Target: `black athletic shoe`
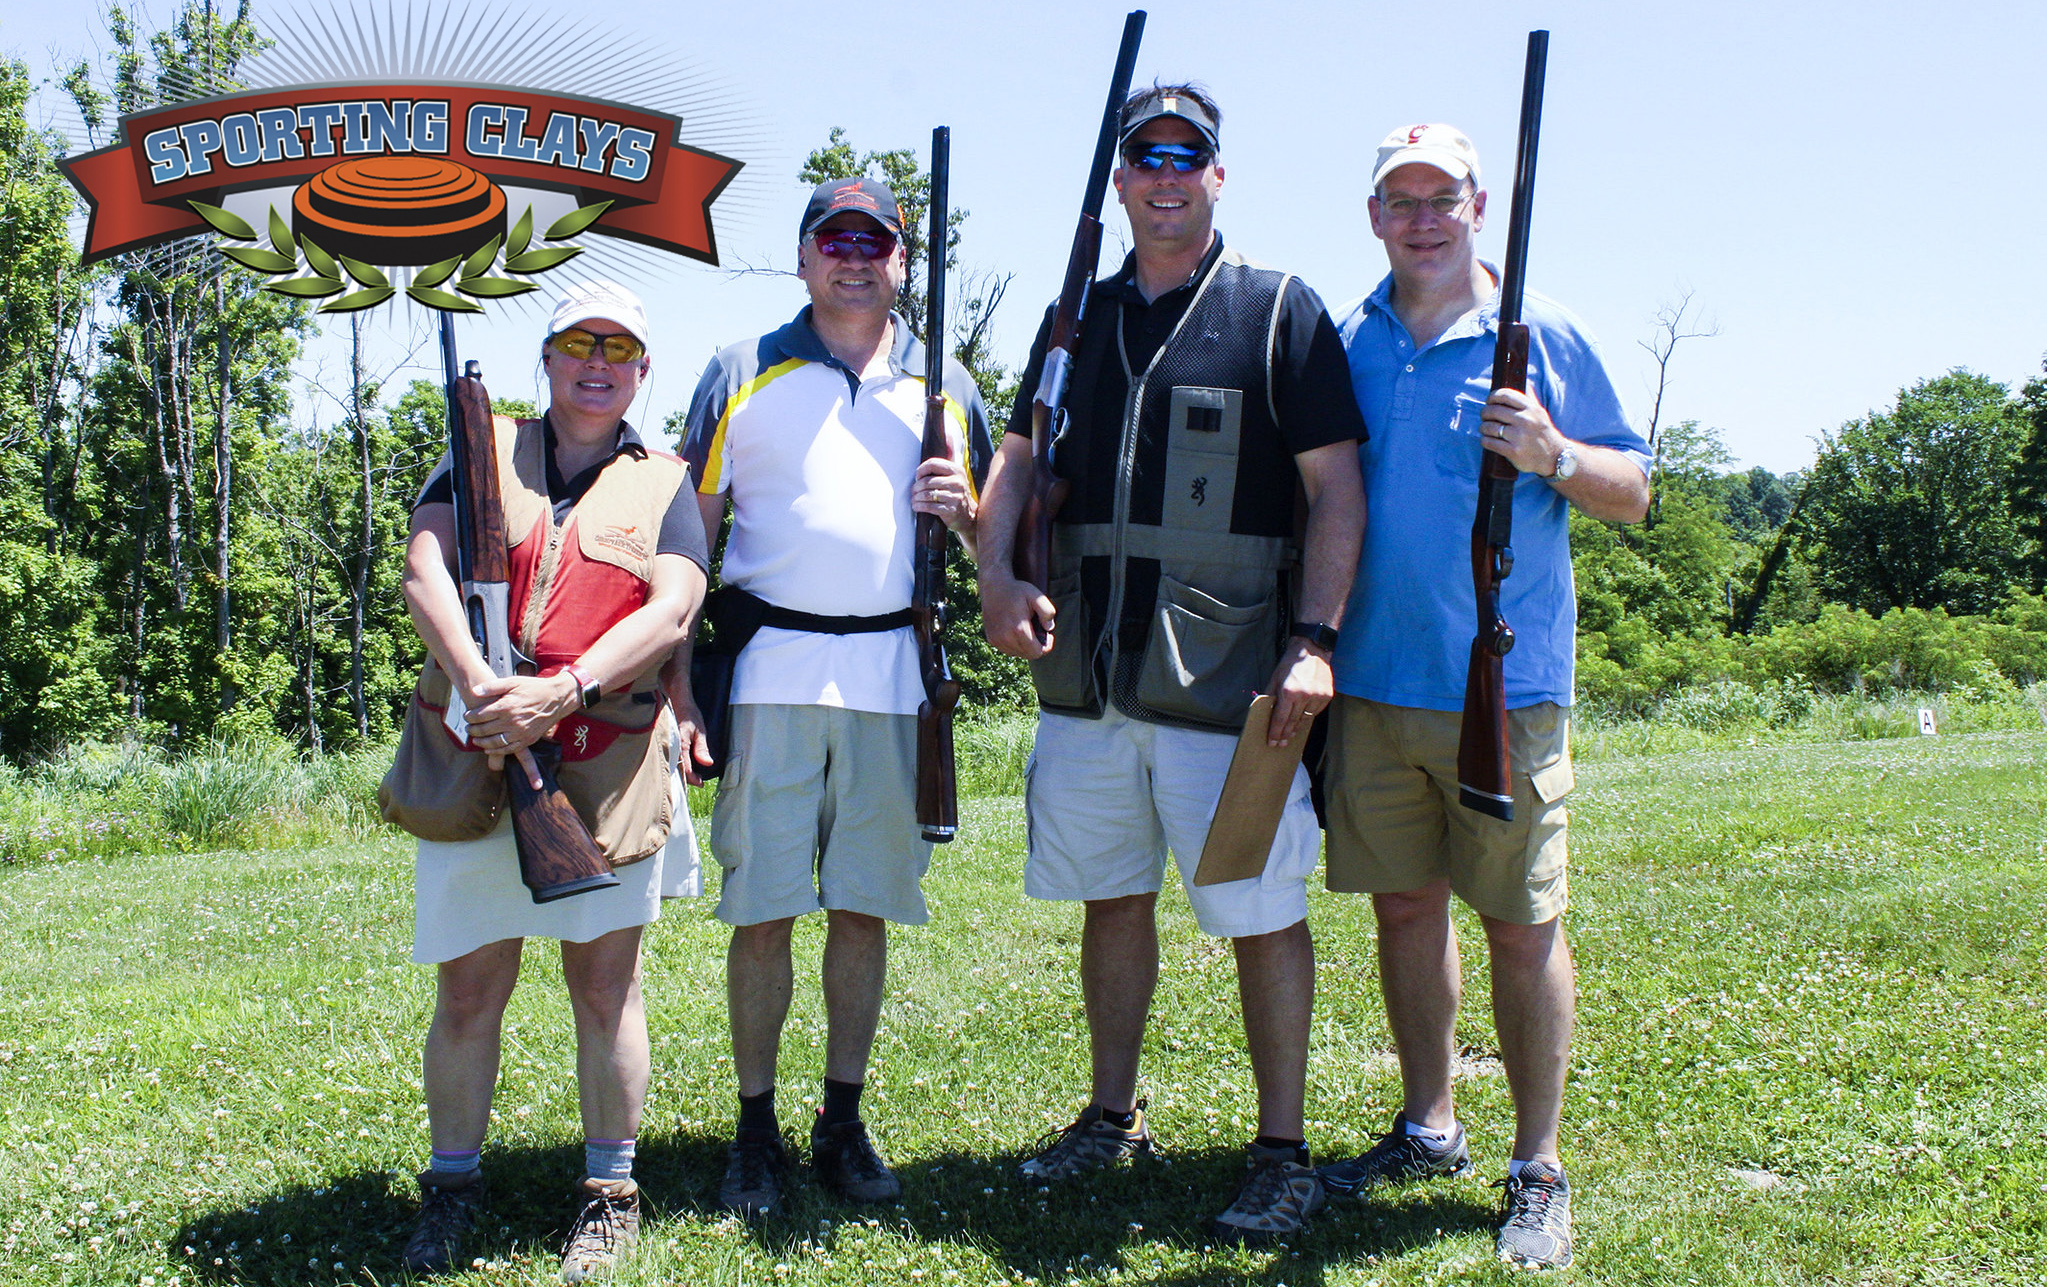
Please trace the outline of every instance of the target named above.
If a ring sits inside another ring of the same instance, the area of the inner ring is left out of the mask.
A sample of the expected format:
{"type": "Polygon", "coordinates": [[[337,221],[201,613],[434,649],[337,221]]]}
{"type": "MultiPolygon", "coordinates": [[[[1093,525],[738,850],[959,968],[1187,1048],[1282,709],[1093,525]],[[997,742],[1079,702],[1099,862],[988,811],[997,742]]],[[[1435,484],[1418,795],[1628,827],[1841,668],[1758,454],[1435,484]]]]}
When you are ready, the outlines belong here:
{"type": "Polygon", "coordinates": [[[902,1195],[901,1183],[872,1145],[864,1122],[857,1120],[827,1126],[821,1119],[813,1124],[811,1135],[811,1167],[820,1185],[845,1200],[862,1203],[893,1202],[902,1195]]]}
{"type": "Polygon", "coordinates": [[[734,1141],[728,1148],[728,1164],[720,1186],[718,1201],[721,1207],[745,1217],[768,1217],[776,1213],[782,1198],[781,1176],[787,1165],[788,1158],[779,1133],[773,1129],[738,1128],[734,1141]]]}
{"type": "Polygon", "coordinates": [[[1573,1250],[1571,1231],[1569,1184],[1560,1165],[1541,1162],[1525,1163],[1518,1178],[1509,1178],[1498,1183],[1506,1190],[1503,1217],[1495,1240],[1499,1260],[1513,1267],[1533,1269],[1562,1269],[1571,1265],[1573,1250]]]}
{"type": "Polygon", "coordinates": [[[1349,1196],[1377,1186],[1429,1178],[1467,1176],[1474,1170],[1462,1125],[1455,1123],[1449,1144],[1438,1148],[1408,1132],[1404,1114],[1396,1114],[1391,1127],[1367,1152],[1352,1159],[1323,1166],[1318,1171],[1325,1186],[1332,1193],[1349,1196]]]}

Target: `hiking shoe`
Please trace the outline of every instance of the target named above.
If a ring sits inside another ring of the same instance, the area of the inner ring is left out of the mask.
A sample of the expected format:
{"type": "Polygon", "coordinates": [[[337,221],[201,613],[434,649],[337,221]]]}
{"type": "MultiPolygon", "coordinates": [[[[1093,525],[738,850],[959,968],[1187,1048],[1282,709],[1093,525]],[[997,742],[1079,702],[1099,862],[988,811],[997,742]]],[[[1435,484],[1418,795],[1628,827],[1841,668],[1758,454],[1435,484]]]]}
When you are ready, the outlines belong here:
{"type": "Polygon", "coordinates": [[[1569,1184],[1560,1165],[1537,1161],[1524,1164],[1518,1178],[1511,1177],[1498,1183],[1505,1191],[1505,1210],[1495,1241],[1499,1260],[1513,1267],[1532,1269],[1561,1269],[1571,1265],[1573,1250],[1571,1231],[1569,1184]]]}
{"type": "Polygon", "coordinates": [[[1462,1123],[1454,1123],[1450,1142],[1439,1149],[1407,1131],[1407,1120],[1403,1114],[1396,1114],[1391,1128],[1364,1155],[1321,1167],[1318,1174],[1330,1192],[1348,1196],[1379,1185],[1436,1177],[1454,1178],[1469,1175],[1474,1171],[1462,1123]]]}
{"type": "Polygon", "coordinates": [[[1268,1148],[1254,1143],[1247,1146],[1250,1173],[1231,1205],[1213,1220],[1213,1232],[1219,1240],[1229,1243],[1250,1244],[1268,1242],[1300,1231],[1326,1201],[1324,1183],[1312,1167],[1300,1161],[1294,1147],[1268,1148]]]}
{"type": "Polygon", "coordinates": [[[776,1213],[782,1198],[781,1176],[789,1161],[780,1134],[776,1130],[742,1127],[737,1130],[733,1143],[729,1146],[727,1166],[719,1191],[719,1206],[747,1218],[771,1216],[776,1213]]]}
{"type": "Polygon", "coordinates": [[[1145,1119],[1146,1099],[1136,1101],[1132,1125],[1127,1130],[1104,1120],[1101,1105],[1089,1105],[1075,1121],[1061,1130],[1039,1138],[1036,1155],[1019,1165],[1019,1173],[1024,1180],[1040,1184],[1063,1180],[1134,1157],[1153,1155],[1154,1143],[1145,1119]]]}
{"type": "Polygon", "coordinates": [[[639,1188],[631,1179],[610,1181],[585,1177],[578,1186],[583,1204],[574,1221],[566,1243],[560,1275],[564,1283],[579,1284],[598,1276],[637,1240],[640,1220],[639,1188]]]}
{"type": "Polygon", "coordinates": [[[453,1181],[430,1171],[418,1176],[422,1197],[422,1207],[418,1222],[402,1253],[405,1266],[412,1274],[425,1275],[438,1274],[466,1264],[462,1244],[473,1228],[487,1197],[481,1171],[472,1172],[453,1181]]]}
{"type": "Polygon", "coordinates": [[[902,1192],[901,1183],[872,1145],[864,1122],[858,1120],[828,1125],[820,1119],[813,1124],[811,1135],[811,1167],[820,1185],[842,1199],[863,1203],[888,1202],[898,1199],[902,1192]]]}

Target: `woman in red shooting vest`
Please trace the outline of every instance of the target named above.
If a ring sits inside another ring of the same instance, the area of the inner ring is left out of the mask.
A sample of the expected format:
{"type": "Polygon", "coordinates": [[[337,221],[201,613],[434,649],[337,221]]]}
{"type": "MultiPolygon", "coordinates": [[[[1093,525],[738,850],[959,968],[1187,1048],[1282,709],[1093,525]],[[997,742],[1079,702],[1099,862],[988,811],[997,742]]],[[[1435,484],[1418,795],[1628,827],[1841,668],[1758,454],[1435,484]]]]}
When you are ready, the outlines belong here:
{"type": "Polygon", "coordinates": [[[613,283],[575,286],[553,313],[541,356],[551,404],[538,421],[497,420],[499,470],[510,550],[512,630],[535,674],[494,677],[471,638],[454,577],[455,515],[444,460],[415,503],[405,569],[406,601],[432,658],[415,700],[434,718],[451,685],[467,712],[469,753],[486,754],[491,768],[531,774],[526,748],[549,736],[562,746],[561,783],[620,877],[618,886],[536,905],[521,881],[507,810],[483,839],[420,841],[414,960],[438,965],[437,1007],[425,1043],[424,1082],[434,1152],[422,1185],[423,1212],[404,1256],[413,1273],[434,1273],[469,1263],[464,1244],[485,1198],[479,1161],[499,1064],[499,1031],[527,936],[557,937],[574,1014],[586,1171],[562,1272],[577,1282],[605,1267],[638,1233],[638,1191],[630,1172],[650,1064],[639,971],[640,938],[665,895],[698,893],[695,846],[672,770],[679,731],[662,693],[661,668],[683,637],[705,589],[706,542],[685,466],[672,455],[650,450],[625,417],[649,371],[647,320],[638,297],[613,283]]]}

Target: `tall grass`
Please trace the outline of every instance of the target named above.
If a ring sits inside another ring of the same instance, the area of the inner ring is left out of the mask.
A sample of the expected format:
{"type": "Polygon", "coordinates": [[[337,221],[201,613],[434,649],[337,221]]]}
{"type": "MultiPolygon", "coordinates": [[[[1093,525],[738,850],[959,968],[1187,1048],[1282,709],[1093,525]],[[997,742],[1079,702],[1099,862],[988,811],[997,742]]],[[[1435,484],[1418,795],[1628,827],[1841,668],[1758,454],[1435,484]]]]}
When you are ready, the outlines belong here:
{"type": "Polygon", "coordinates": [[[387,745],[322,756],[304,756],[277,742],[213,742],[178,755],[141,741],[80,743],[25,771],[0,765],[0,864],[130,852],[195,851],[225,848],[287,848],[341,838],[364,839],[381,826],[374,794],[392,753],[387,745]]]}

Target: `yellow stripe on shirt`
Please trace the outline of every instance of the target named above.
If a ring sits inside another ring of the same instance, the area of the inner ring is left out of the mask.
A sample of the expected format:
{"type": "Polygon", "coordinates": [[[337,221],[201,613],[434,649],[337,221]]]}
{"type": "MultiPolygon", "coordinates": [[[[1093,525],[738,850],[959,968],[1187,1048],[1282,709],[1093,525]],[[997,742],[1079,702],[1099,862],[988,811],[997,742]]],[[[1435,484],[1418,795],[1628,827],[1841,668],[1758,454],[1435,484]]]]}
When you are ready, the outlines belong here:
{"type": "Polygon", "coordinates": [[[741,386],[720,416],[712,441],[706,453],[703,477],[696,488],[701,494],[712,495],[718,493],[723,471],[723,455],[725,439],[732,416],[756,393],[777,378],[807,364],[807,359],[791,358],[769,368],[741,386]]]}

